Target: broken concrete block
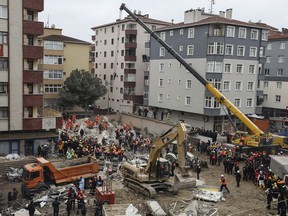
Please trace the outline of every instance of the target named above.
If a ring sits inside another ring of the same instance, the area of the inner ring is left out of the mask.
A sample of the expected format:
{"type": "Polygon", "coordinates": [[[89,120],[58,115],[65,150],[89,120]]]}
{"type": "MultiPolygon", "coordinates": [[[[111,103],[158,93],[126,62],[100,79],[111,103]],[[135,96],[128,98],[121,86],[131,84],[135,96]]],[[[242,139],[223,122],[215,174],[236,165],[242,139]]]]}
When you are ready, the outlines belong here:
{"type": "Polygon", "coordinates": [[[153,215],[154,216],[167,216],[167,215],[157,201],[148,201],[146,202],[149,210],[153,215]]]}
{"type": "Polygon", "coordinates": [[[185,213],[190,216],[190,215],[193,216],[197,216],[198,214],[198,208],[199,210],[198,202],[195,200],[191,202],[184,210],[185,213]]]}

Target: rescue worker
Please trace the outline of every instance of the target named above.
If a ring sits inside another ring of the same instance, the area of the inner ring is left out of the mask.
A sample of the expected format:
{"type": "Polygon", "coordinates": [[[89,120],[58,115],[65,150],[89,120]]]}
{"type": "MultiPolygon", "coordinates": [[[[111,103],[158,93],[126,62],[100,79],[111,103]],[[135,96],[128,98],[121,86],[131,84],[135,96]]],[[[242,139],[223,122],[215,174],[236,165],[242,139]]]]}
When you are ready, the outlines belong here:
{"type": "Polygon", "coordinates": [[[81,175],[79,183],[79,188],[81,191],[85,191],[84,190],[85,181],[83,177],[81,175]]]}
{"type": "Polygon", "coordinates": [[[221,175],[220,181],[221,185],[220,187],[220,191],[222,191],[224,187],[226,189],[228,193],[230,193],[229,189],[227,187],[227,183],[225,177],[224,179],[224,175],[221,175]]]}
{"type": "Polygon", "coordinates": [[[264,176],[263,171],[260,171],[260,174],[258,176],[258,182],[260,190],[262,187],[264,190],[265,187],[264,182],[265,178],[265,174],[264,176]]]}
{"type": "Polygon", "coordinates": [[[76,192],[75,191],[71,186],[68,192],[68,199],[72,200],[71,201],[71,205],[73,212],[75,209],[76,192]]]}
{"type": "Polygon", "coordinates": [[[71,212],[72,206],[71,198],[70,200],[69,197],[66,203],[67,216],[70,216],[71,212]]]}
{"type": "Polygon", "coordinates": [[[33,201],[32,199],[30,203],[27,208],[27,209],[29,212],[29,216],[34,216],[35,210],[35,206],[33,201]]]}
{"type": "Polygon", "coordinates": [[[237,170],[236,175],[237,188],[238,187],[240,187],[240,181],[242,177],[240,170],[237,170]]]}
{"type": "Polygon", "coordinates": [[[60,203],[58,199],[58,198],[57,196],[55,200],[52,204],[53,208],[53,216],[58,216],[59,214],[59,209],[60,203]]]}
{"type": "Polygon", "coordinates": [[[200,164],[197,164],[196,170],[197,176],[198,181],[200,178],[200,176],[199,176],[201,172],[201,168],[200,164]]]}
{"type": "Polygon", "coordinates": [[[268,188],[267,193],[267,207],[265,208],[270,209],[271,209],[272,195],[272,188],[268,188]]]}

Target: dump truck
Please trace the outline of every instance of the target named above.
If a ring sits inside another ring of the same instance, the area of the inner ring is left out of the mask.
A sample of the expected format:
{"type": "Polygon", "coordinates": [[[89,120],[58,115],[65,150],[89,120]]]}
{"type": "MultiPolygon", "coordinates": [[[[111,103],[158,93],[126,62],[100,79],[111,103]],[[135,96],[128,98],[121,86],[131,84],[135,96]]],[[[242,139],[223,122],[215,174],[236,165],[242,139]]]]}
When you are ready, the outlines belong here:
{"type": "Polygon", "coordinates": [[[49,189],[51,185],[58,185],[70,183],[79,180],[81,176],[85,179],[87,184],[89,179],[93,177],[97,174],[99,169],[99,165],[95,157],[88,156],[88,157],[70,160],[50,163],[51,162],[42,157],[36,158],[36,163],[30,163],[25,165],[23,169],[22,178],[21,190],[24,196],[30,197],[37,193],[44,191],[49,189]]]}

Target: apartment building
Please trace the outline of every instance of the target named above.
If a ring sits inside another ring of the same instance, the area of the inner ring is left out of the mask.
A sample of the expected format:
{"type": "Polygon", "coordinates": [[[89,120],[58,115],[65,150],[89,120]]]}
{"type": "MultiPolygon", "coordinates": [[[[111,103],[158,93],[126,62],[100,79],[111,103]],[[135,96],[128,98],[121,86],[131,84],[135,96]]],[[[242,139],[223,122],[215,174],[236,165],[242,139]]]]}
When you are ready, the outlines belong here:
{"type": "Polygon", "coordinates": [[[43,108],[43,94],[41,90],[43,83],[43,72],[39,67],[39,63],[43,56],[43,47],[38,42],[38,37],[43,34],[43,23],[38,21],[38,13],[43,11],[44,4],[44,0],[15,0],[11,1],[5,0],[0,0],[0,95],[0,154],[16,153],[23,155],[29,155],[37,153],[37,148],[40,144],[47,143],[49,139],[58,136],[53,132],[49,132],[61,124],[61,119],[46,114],[43,108]]]}
{"type": "Polygon", "coordinates": [[[273,117],[287,117],[288,107],[288,98],[286,93],[288,90],[288,33],[287,29],[282,29],[282,32],[274,32],[271,34],[269,34],[268,42],[265,53],[266,57],[266,61],[264,65],[264,69],[261,75],[261,86],[263,89],[263,115],[268,118],[273,117]]]}
{"type": "MultiPolygon", "coordinates": [[[[149,41],[150,36],[135,20],[128,16],[123,19],[119,19],[112,23],[94,27],[92,29],[95,33],[92,37],[92,39],[95,43],[93,48],[94,54],[94,60],[93,73],[99,78],[100,78],[107,87],[108,91],[106,95],[101,98],[95,103],[95,107],[99,109],[107,109],[113,111],[126,112],[130,113],[135,111],[138,106],[142,107],[143,103],[144,85],[144,73],[149,67],[149,47],[144,46],[147,41],[149,41]]],[[[149,18],[149,15],[142,15],[138,11],[137,16],[152,29],[170,25],[170,23],[165,22],[149,18]]]]}
{"type": "MultiPolygon", "coordinates": [[[[268,39],[268,29],[256,23],[244,22],[238,20],[232,19],[232,9],[221,11],[218,15],[205,13],[204,9],[192,9],[184,12],[184,22],[156,30],[159,36],[175,50],[203,77],[213,84],[215,88],[219,90],[237,107],[245,114],[261,114],[261,106],[259,102],[263,96],[263,92],[259,89],[258,72],[262,70],[261,66],[264,61],[264,48],[268,39]]],[[[150,109],[154,112],[156,118],[175,122],[182,120],[195,127],[201,127],[219,132],[230,130],[230,125],[227,116],[228,112],[227,108],[220,106],[211,93],[205,90],[204,86],[156,41],[151,39],[150,48],[150,69],[145,88],[146,94],[150,109]]],[[[240,121],[232,117],[233,121],[237,125],[239,129],[244,129],[240,121]]]]}
{"type": "Polygon", "coordinates": [[[61,110],[60,109],[57,104],[59,97],[59,92],[62,87],[64,82],[66,78],[70,76],[71,72],[76,69],[90,71],[89,56],[90,43],[85,41],[63,35],[62,34],[62,29],[56,28],[53,24],[50,28],[44,28],[44,34],[40,38],[40,42],[44,49],[44,56],[40,66],[43,71],[43,88],[44,106],[52,108],[57,110],[61,110]]]}

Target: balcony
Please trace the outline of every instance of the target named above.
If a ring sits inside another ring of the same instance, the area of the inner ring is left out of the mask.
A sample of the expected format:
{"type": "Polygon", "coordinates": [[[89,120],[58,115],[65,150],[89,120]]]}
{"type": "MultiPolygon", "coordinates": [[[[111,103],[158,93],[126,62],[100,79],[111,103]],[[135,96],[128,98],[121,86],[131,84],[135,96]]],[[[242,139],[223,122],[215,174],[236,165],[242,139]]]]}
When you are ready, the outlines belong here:
{"type": "Polygon", "coordinates": [[[124,81],[124,87],[135,87],[136,85],[137,84],[133,81],[124,81]]]}
{"type": "Polygon", "coordinates": [[[41,94],[26,94],[28,95],[24,95],[23,100],[23,106],[26,107],[43,107],[43,95],[41,94]]]}
{"type": "Polygon", "coordinates": [[[40,12],[44,10],[44,0],[23,0],[23,8],[28,9],[33,11],[37,11],[40,12]]]}
{"type": "Polygon", "coordinates": [[[39,46],[34,46],[24,45],[23,48],[23,58],[26,59],[42,59],[43,57],[43,49],[44,51],[43,47],[39,46]]]}
{"type": "Polygon", "coordinates": [[[137,48],[137,43],[135,42],[126,42],[125,44],[125,48],[137,48]]]}
{"type": "Polygon", "coordinates": [[[126,55],[124,58],[125,61],[136,61],[137,57],[136,59],[136,56],[132,55],[126,55]]]}
{"type": "Polygon", "coordinates": [[[43,35],[44,31],[44,26],[43,22],[32,21],[24,20],[23,23],[23,33],[29,35],[34,35],[38,36],[43,35]]]}
{"type": "Polygon", "coordinates": [[[41,83],[42,85],[43,81],[43,71],[33,71],[25,70],[23,73],[23,82],[26,83],[41,83]]]}
{"type": "Polygon", "coordinates": [[[23,121],[23,130],[42,130],[42,118],[24,118],[23,121]]]}
{"type": "Polygon", "coordinates": [[[137,35],[137,30],[131,29],[126,29],[125,32],[126,35],[137,35]]]}
{"type": "Polygon", "coordinates": [[[136,74],[136,69],[124,69],[124,74],[136,74]]]}

